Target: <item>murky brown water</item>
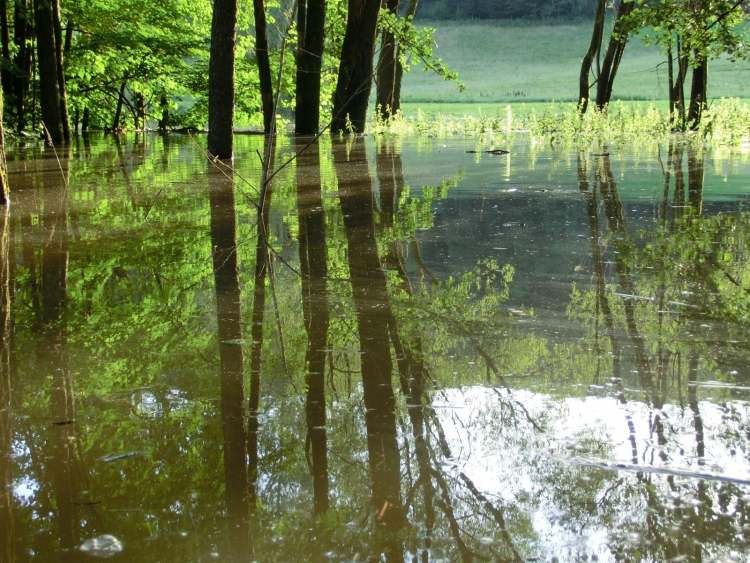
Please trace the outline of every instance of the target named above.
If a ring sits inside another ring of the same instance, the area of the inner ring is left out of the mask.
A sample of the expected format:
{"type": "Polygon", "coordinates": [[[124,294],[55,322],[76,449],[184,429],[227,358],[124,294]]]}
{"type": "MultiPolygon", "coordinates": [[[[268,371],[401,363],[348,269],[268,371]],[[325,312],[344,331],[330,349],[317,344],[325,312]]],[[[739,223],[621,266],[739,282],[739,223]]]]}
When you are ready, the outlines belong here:
{"type": "MultiPolygon", "coordinates": [[[[599,156],[516,140],[508,157],[473,153],[470,141],[365,139],[350,143],[325,141],[276,174],[259,220],[260,139],[240,136],[234,172],[207,164],[198,139],[147,137],[96,138],[55,154],[33,146],[11,152],[13,205],[0,226],[3,348],[0,387],[0,561],[77,561],[109,555],[117,561],[391,561],[548,560],[741,561],[750,551],[750,158],[747,153],[676,146],[603,148],[599,156]]],[[[274,165],[282,165],[300,146],[281,140],[274,165]]]]}

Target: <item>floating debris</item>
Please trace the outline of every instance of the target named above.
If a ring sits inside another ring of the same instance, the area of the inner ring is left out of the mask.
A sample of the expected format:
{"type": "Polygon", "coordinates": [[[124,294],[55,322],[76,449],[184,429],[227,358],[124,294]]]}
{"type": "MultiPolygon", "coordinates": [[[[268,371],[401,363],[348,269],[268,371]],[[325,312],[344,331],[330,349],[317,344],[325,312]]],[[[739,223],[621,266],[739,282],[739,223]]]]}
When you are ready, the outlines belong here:
{"type": "Polygon", "coordinates": [[[124,460],[136,457],[141,455],[141,453],[133,451],[120,454],[108,454],[98,459],[105,463],[110,463],[124,460]]]}
{"type": "Polygon", "coordinates": [[[79,547],[79,551],[89,556],[99,558],[109,558],[115,556],[123,551],[123,544],[114,536],[109,534],[105,534],[95,538],[91,538],[84,541],[79,547]]]}

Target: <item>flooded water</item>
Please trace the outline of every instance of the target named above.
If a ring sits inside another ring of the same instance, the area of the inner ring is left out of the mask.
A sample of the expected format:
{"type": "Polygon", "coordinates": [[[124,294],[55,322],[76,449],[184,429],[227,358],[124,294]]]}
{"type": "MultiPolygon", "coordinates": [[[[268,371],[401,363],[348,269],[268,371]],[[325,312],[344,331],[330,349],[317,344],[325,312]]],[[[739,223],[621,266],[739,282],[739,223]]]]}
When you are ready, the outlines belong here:
{"type": "Polygon", "coordinates": [[[279,140],[268,190],[261,190],[260,138],[238,137],[234,170],[206,162],[202,138],[149,136],[82,140],[56,154],[35,145],[10,151],[13,205],[0,224],[2,321],[0,385],[0,561],[78,561],[109,557],[116,561],[666,561],[742,561],[750,551],[750,154],[688,145],[611,147],[584,153],[518,138],[508,143],[509,155],[485,154],[470,141],[429,139],[301,142],[279,140]]]}

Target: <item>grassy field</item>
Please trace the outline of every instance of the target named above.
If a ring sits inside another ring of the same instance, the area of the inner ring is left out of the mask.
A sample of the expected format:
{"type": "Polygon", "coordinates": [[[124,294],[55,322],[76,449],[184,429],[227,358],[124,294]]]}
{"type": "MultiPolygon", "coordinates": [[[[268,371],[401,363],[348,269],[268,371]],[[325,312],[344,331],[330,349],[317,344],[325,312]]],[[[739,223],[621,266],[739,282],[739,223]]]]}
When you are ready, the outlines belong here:
{"type": "MultiPolygon", "coordinates": [[[[404,109],[408,114],[420,107],[425,113],[474,114],[481,111],[488,115],[504,112],[508,102],[521,109],[526,102],[576,101],[580,61],[590,39],[591,22],[553,25],[545,23],[493,21],[441,22],[422,22],[426,26],[437,28],[437,55],[459,73],[467,89],[460,93],[454,83],[446,82],[416,66],[406,75],[403,92],[404,109]]],[[[627,47],[615,86],[614,98],[629,100],[662,100],[666,98],[667,76],[665,58],[659,47],[649,46],[636,37],[627,47]]],[[[709,95],[714,98],[727,97],[750,98],[750,63],[721,60],[711,64],[709,71],[709,95]]]]}

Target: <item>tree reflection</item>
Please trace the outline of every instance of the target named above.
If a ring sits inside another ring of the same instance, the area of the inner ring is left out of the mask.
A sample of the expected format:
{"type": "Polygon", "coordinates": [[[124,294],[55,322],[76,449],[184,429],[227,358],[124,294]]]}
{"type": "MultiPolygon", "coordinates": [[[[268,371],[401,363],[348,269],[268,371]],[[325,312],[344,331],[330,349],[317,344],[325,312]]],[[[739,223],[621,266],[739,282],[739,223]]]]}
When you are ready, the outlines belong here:
{"type": "Polygon", "coordinates": [[[307,370],[305,407],[307,426],[307,439],[311,452],[311,469],[313,480],[314,514],[322,514],[328,510],[329,497],[325,386],[324,376],[328,345],[329,312],[328,308],[326,224],[321,193],[320,150],[317,141],[307,147],[307,142],[298,141],[297,176],[297,209],[299,224],[299,251],[301,275],[303,315],[308,341],[305,362],[307,370]]]}
{"type": "Polygon", "coordinates": [[[333,151],[339,189],[339,195],[348,244],[347,256],[357,320],[366,422],[369,472],[372,486],[372,507],[377,523],[377,535],[388,560],[393,561],[403,560],[403,550],[398,534],[404,520],[400,491],[400,457],[396,436],[395,398],[391,382],[393,369],[389,341],[388,323],[391,315],[385,275],[380,263],[374,226],[374,199],[363,138],[353,140],[347,159],[347,145],[336,142],[333,151]]]}
{"type": "Polygon", "coordinates": [[[0,560],[10,563],[16,561],[14,530],[11,461],[13,436],[12,427],[12,388],[11,365],[11,308],[12,276],[10,268],[10,218],[7,204],[0,212],[0,560]]]}
{"type": "Polygon", "coordinates": [[[248,519],[249,501],[244,403],[242,329],[240,290],[237,261],[236,226],[233,171],[216,168],[222,164],[209,165],[209,196],[211,215],[211,237],[213,270],[215,283],[216,307],[220,361],[221,407],[225,485],[225,494],[229,523],[229,552],[232,561],[244,561],[251,555],[248,519]]]}

